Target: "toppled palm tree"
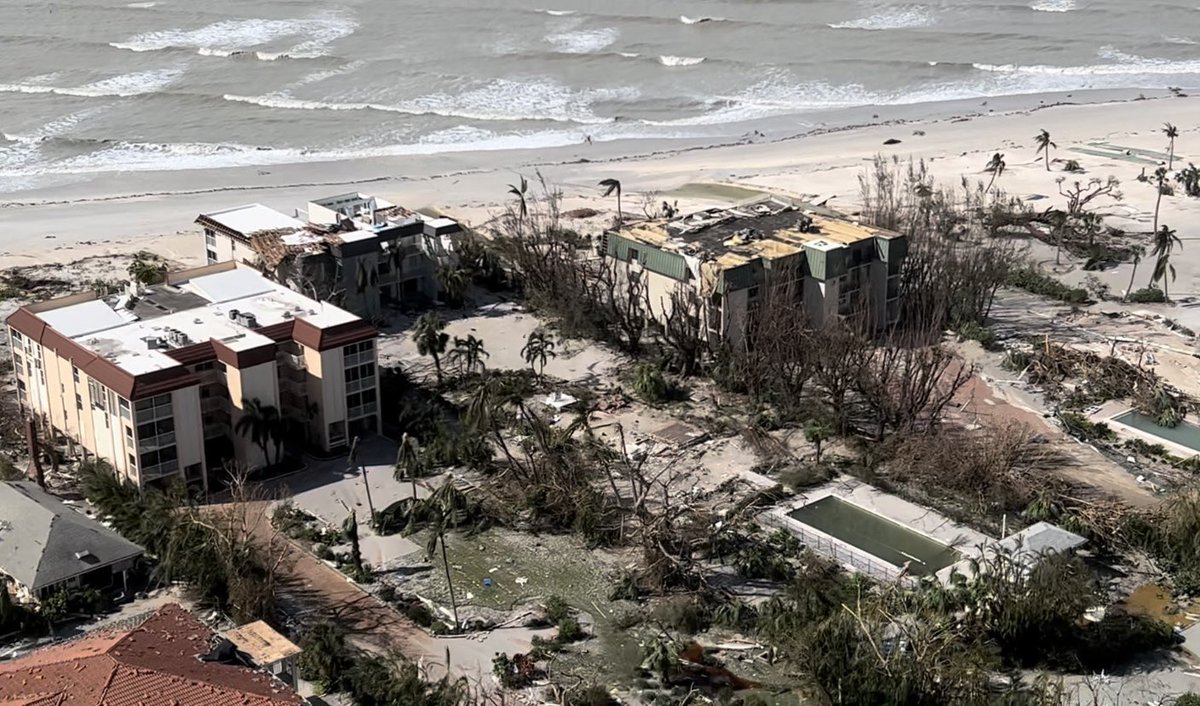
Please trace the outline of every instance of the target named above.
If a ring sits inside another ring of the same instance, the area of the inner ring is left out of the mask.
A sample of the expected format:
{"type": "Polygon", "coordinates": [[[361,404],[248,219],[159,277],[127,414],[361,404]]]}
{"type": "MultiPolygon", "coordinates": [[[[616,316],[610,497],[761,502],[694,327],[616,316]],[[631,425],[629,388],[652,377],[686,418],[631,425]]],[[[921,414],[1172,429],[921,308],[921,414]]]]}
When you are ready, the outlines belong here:
{"type": "Polygon", "coordinates": [[[617,222],[619,227],[623,222],[622,199],[622,186],[619,180],[609,178],[599,182],[599,186],[604,187],[606,191],[601,195],[606,198],[615,192],[617,200],[618,216],[617,222]]]}
{"type": "Polygon", "coordinates": [[[1050,166],[1049,162],[1051,149],[1056,149],[1057,145],[1052,140],[1049,132],[1043,129],[1035,138],[1035,142],[1038,146],[1036,154],[1043,155],[1046,171],[1050,171],[1050,166]]]}

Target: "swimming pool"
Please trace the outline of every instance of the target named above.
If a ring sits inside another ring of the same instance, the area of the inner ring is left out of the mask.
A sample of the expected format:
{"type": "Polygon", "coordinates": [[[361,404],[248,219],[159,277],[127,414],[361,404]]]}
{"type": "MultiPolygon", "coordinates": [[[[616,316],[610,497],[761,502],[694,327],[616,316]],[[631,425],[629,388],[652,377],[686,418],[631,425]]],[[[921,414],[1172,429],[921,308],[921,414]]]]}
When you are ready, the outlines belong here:
{"type": "Polygon", "coordinates": [[[1155,437],[1185,449],[1190,449],[1193,454],[1200,454],[1200,426],[1184,421],[1172,428],[1158,425],[1152,418],[1133,409],[1112,418],[1112,421],[1121,424],[1147,435],[1155,437]]]}
{"type": "Polygon", "coordinates": [[[838,497],[831,495],[788,512],[789,517],[857,549],[894,567],[908,566],[906,573],[917,576],[934,575],[940,570],[960,561],[965,557],[955,549],[909,529],[876,513],[857,506],[838,497]]]}

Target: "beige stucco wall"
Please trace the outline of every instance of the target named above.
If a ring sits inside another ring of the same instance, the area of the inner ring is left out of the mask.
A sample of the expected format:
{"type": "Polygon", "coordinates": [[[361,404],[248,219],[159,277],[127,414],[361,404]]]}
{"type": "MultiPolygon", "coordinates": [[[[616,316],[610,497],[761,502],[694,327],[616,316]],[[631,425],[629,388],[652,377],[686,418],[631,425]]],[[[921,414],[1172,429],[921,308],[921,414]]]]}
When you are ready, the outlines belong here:
{"type": "Polygon", "coordinates": [[[205,461],[204,450],[203,427],[200,404],[200,386],[196,385],[172,392],[172,403],[175,426],[176,444],[181,471],[189,465],[200,464],[203,469],[205,461]]]}
{"type": "MultiPolygon", "coordinates": [[[[262,405],[279,406],[278,379],[274,360],[258,365],[241,369],[230,366],[227,370],[228,387],[232,406],[232,425],[235,429],[238,422],[243,416],[244,400],[257,399],[262,405]]],[[[262,450],[245,434],[233,432],[234,456],[237,461],[252,468],[265,465],[266,460],[262,450]]]]}

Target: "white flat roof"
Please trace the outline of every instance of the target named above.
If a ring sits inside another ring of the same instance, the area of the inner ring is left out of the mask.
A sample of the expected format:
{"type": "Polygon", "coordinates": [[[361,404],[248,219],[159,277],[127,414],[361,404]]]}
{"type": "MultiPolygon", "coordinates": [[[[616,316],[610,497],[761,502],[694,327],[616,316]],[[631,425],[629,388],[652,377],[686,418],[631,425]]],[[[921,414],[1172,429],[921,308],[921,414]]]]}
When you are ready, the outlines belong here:
{"type": "MultiPolygon", "coordinates": [[[[93,300],[37,314],[47,323],[82,346],[111,361],[131,374],[137,375],[177,366],[178,362],[160,349],[150,349],[146,339],[167,339],[169,330],[179,331],[188,338],[180,347],[216,340],[235,351],[255,348],[272,343],[271,339],[231,318],[231,312],[253,315],[259,328],[294,320],[304,320],[322,329],[357,320],[357,316],[329,303],[313,300],[267,279],[252,269],[239,268],[196,278],[174,285],[180,290],[194,294],[206,300],[203,305],[144,320],[128,321],[129,312],[117,312],[105,300],[93,300]],[[89,327],[83,324],[89,321],[97,322],[89,327]]],[[[149,287],[146,293],[152,296],[157,287],[149,287]]]]}
{"type": "Polygon", "coordinates": [[[72,306],[49,310],[38,314],[43,321],[67,337],[75,337],[126,324],[127,320],[102,300],[91,300],[72,306]]]}
{"type": "Polygon", "coordinates": [[[295,230],[302,230],[306,227],[302,221],[258,203],[254,203],[225,210],[201,214],[232,230],[247,235],[262,231],[290,229],[295,230]]]}
{"type": "Polygon", "coordinates": [[[376,237],[376,233],[372,230],[358,230],[338,234],[338,238],[347,243],[372,239],[376,237]]]}
{"type": "Polygon", "coordinates": [[[213,303],[219,303],[265,293],[273,290],[276,285],[252,270],[240,268],[192,279],[187,284],[187,289],[213,303]]]}

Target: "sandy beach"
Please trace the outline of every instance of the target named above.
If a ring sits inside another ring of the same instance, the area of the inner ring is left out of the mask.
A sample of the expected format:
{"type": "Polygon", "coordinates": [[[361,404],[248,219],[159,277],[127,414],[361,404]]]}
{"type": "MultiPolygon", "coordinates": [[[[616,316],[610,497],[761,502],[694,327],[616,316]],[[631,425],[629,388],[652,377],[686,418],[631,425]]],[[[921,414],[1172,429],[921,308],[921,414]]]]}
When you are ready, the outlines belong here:
{"type": "MultiPolygon", "coordinates": [[[[563,193],[565,206],[615,210],[615,200],[600,198],[599,179],[618,178],[624,186],[626,212],[640,213],[644,193],[678,202],[685,209],[737,195],[697,184],[730,184],[830,199],[831,206],[851,213],[856,207],[858,177],[875,154],[926,160],[940,180],[985,179],[984,165],[994,152],[1005,153],[1007,166],[998,186],[1040,208],[1061,204],[1056,179],[1120,178],[1124,197],[1092,204],[1115,226],[1149,232],[1155,200],[1153,187],[1135,180],[1144,168],[1153,173],[1153,164],[1075,151],[1100,142],[1125,148],[1164,152],[1168,144],[1161,131],[1166,121],[1178,125],[1177,163],[1200,158],[1200,97],[1167,98],[1161,90],[1155,99],[1018,109],[970,116],[906,120],[779,139],[752,136],[734,145],[629,142],[600,143],[543,150],[470,152],[249,168],[164,172],[136,172],[92,178],[67,186],[7,194],[0,203],[0,267],[71,262],[87,257],[149,249],[183,265],[198,263],[203,251],[193,220],[198,213],[257,201],[289,213],[311,198],[349,189],[373,193],[410,207],[437,209],[475,226],[485,222],[503,207],[508,184],[540,174],[563,193]],[[1064,175],[1060,161],[1047,173],[1032,140],[1044,128],[1058,145],[1052,160],[1077,159],[1085,172],[1064,175]]],[[[1179,195],[1163,198],[1162,220],[1176,229],[1186,245],[1176,260],[1178,278],[1171,293],[1181,296],[1200,292],[1200,247],[1189,248],[1200,225],[1200,201],[1179,195]]],[[[1116,287],[1128,279],[1127,265],[1103,274],[1116,287]]],[[[997,110],[993,107],[958,105],[958,111],[997,110]]],[[[1063,96],[1036,99],[1047,105],[1063,96]]]]}

